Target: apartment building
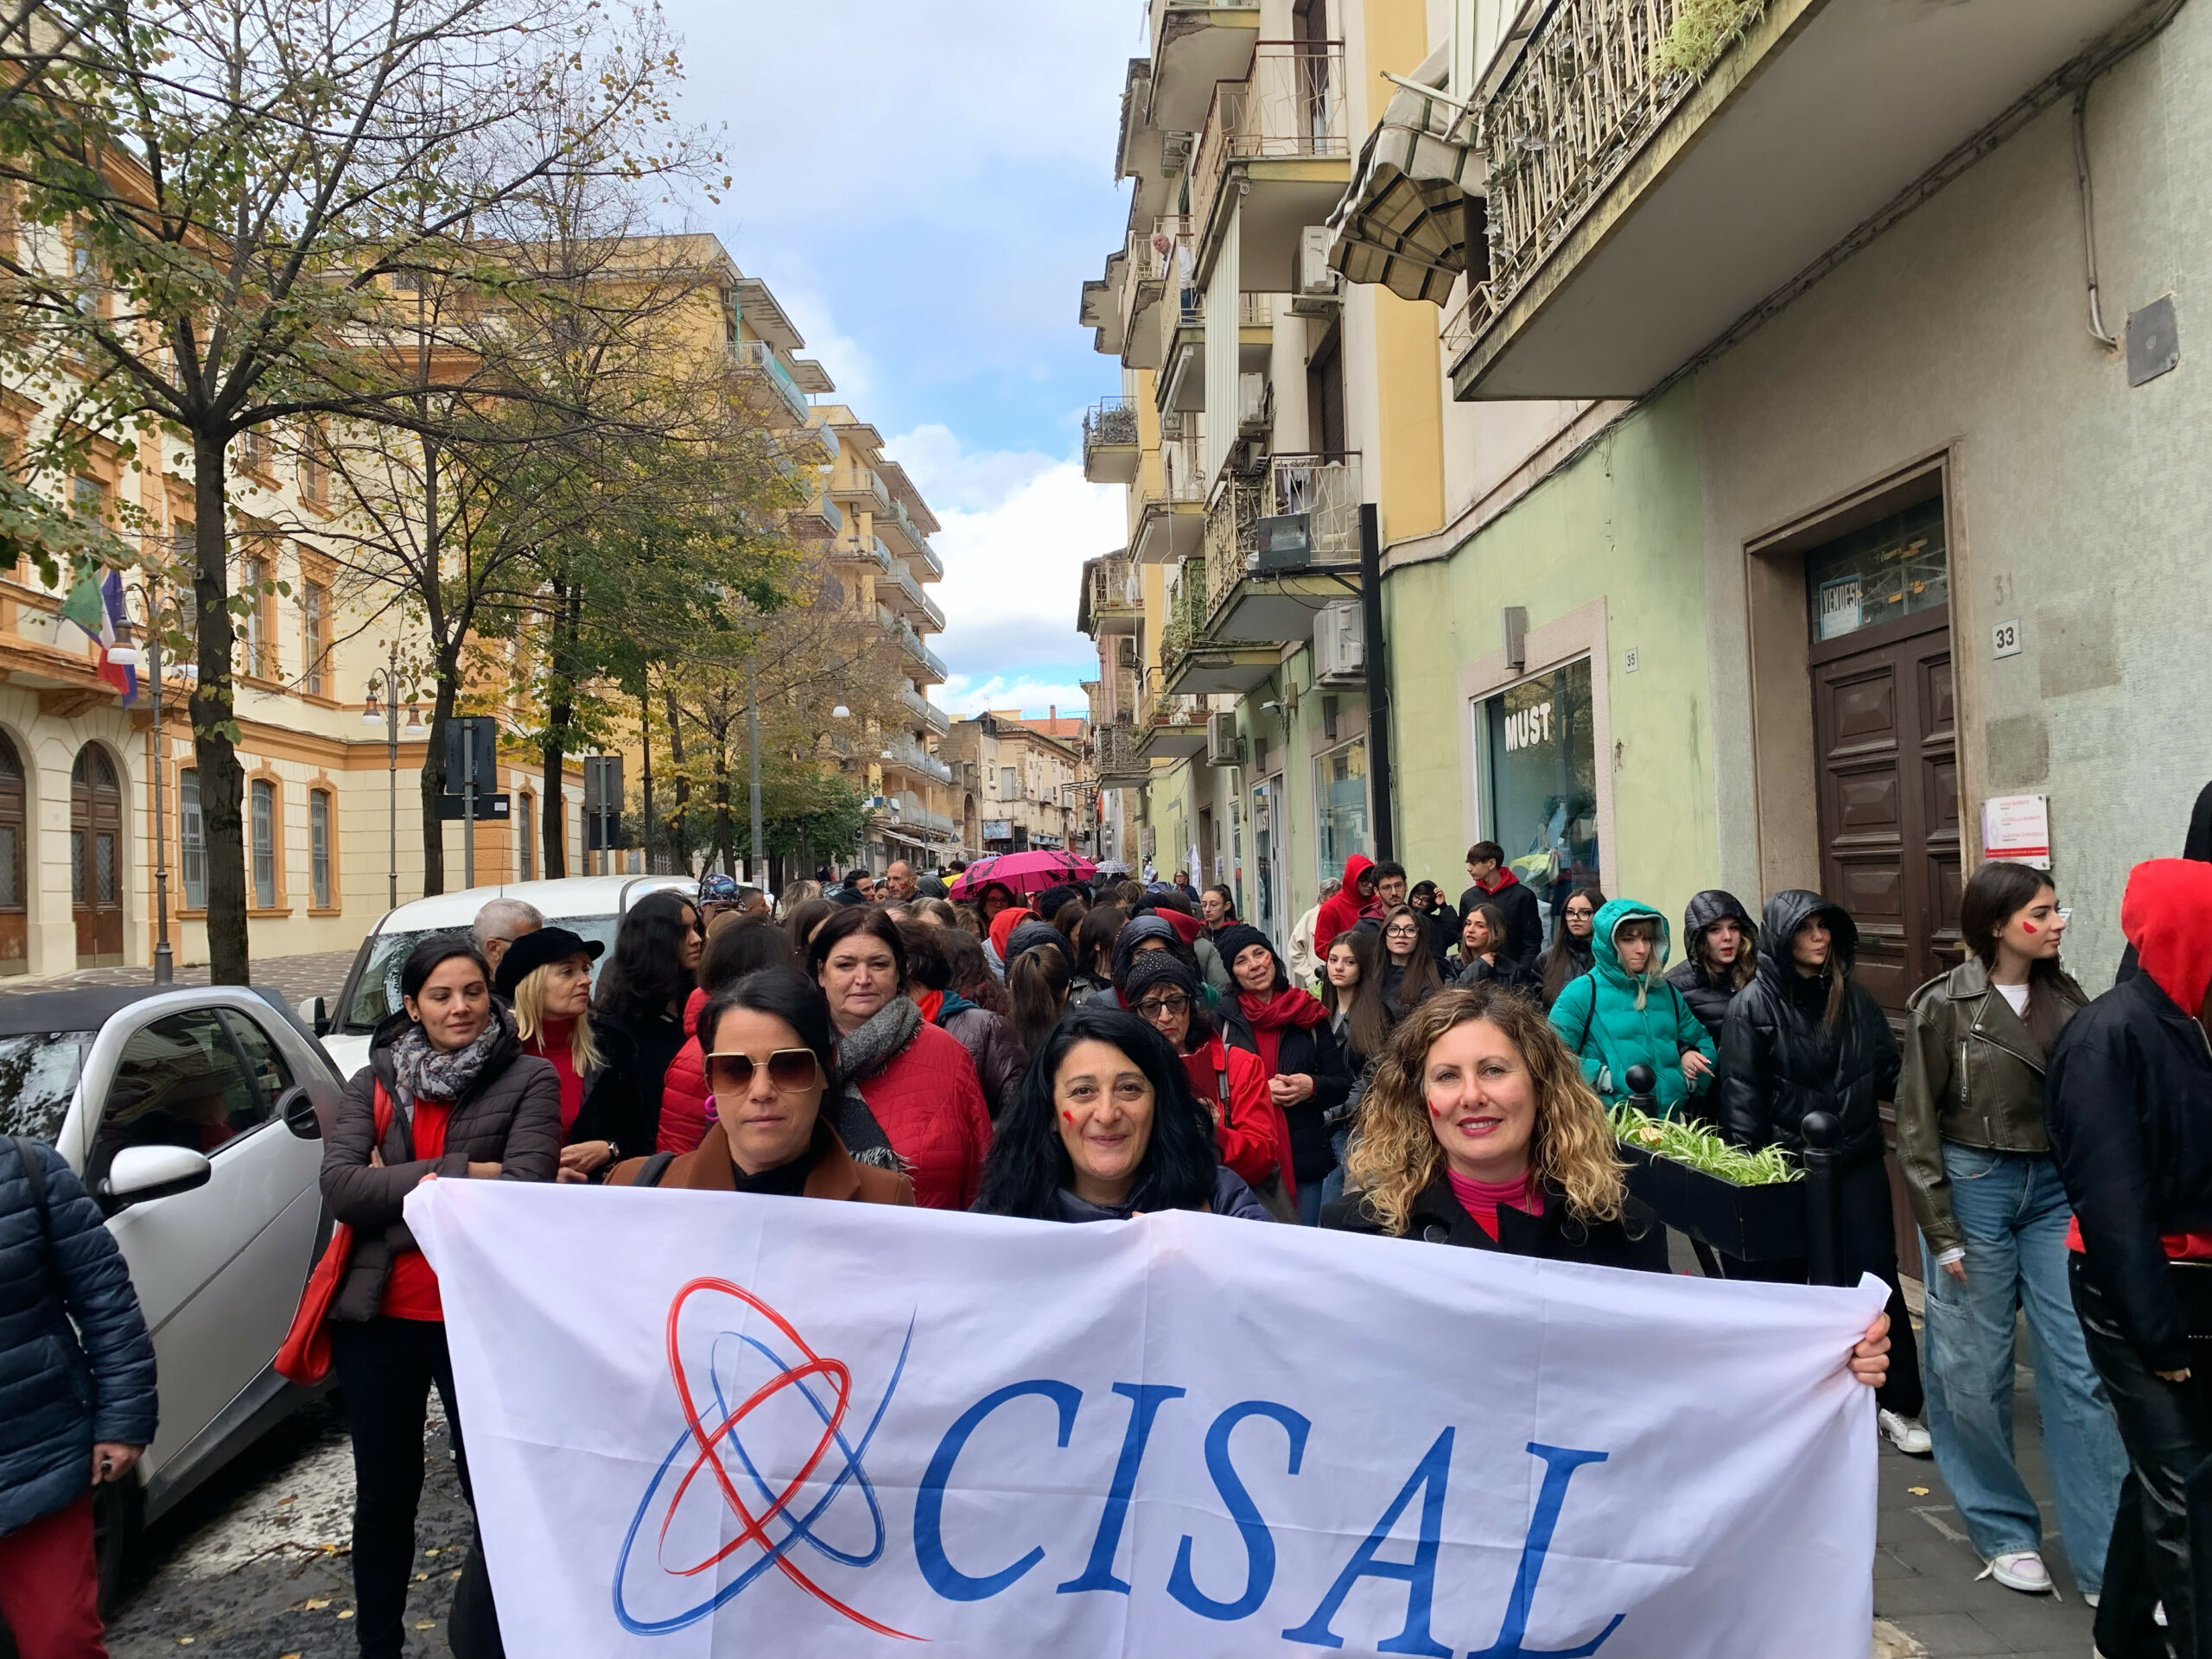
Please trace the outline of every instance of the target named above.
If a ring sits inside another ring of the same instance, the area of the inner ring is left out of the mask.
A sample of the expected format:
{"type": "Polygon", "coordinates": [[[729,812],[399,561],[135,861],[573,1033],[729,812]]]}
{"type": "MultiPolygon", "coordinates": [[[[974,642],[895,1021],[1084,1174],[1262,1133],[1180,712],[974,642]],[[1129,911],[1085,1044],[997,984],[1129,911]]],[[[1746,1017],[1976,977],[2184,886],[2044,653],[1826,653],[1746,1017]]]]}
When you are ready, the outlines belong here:
{"type": "Polygon", "coordinates": [[[1059,718],[1055,705],[1046,721],[1025,720],[1019,710],[994,710],[952,723],[942,752],[957,769],[961,785],[963,843],[981,854],[1033,849],[1077,850],[1090,829],[1084,816],[1087,721],[1079,717],[1059,718]]]}
{"type": "Polygon", "coordinates": [[[1130,219],[1081,313],[1123,384],[1085,424],[1088,475],[1128,485],[1134,613],[1099,613],[1102,768],[1163,864],[1188,847],[1239,885],[1247,914],[1280,932],[1347,848],[1393,851],[1421,874],[1453,874],[1470,840],[1497,838],[1518,862],[1677,909],[1698,887],[1822,887],[1860,918],[1866,978],[1886,1004],[1954,958],[1958,885],[1999,821],[2047,823],[2048,859],[2077,911],[2069,950],[2094,978],[2118,958],[2118,891],[2136,858],[2173,850],[2212,758],[2200,721],[2209,670],[2183,638],[2206,605],[2206,503],[2189,454],[2208,397],[2178,335],[2187,296],[2212,264],[2202,204],[2212,116],[2190,92],[2212,61],[2212,21],[2195,8],[2119,0],[1897,7],[1872,0],[1769,0],[1713,36],[1675,0],[1264,0],[1257,5],[1155,3],[1148,56],[1130,62],[1116,161],[1131,184],[1130,219]],[[1122,702],[1108,671],[1127,661],[1137,683],[1122,702]]]}

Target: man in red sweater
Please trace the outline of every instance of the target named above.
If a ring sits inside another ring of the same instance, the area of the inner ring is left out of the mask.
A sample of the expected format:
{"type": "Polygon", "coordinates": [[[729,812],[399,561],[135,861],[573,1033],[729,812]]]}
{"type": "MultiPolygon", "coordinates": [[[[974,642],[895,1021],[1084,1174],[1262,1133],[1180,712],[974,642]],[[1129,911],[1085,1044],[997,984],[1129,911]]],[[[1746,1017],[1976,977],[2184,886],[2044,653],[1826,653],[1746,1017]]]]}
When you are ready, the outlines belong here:
{"type": "Polygon", "coordinates": [[[1460,912],[1463,916],[1478,903],[1495,903],[1503,914],[1507,926],[1507,938],[1497,965],[1503,969],[1508,963],[1524,970],[1532,969],[1543,942],[1543,924],[1535,891],[1522,883],[1506,861],[1503,848],[1495,841],[1484,841],[1468,848],[1465,864],[1472,884],[1461,897],[1460,912]]]}

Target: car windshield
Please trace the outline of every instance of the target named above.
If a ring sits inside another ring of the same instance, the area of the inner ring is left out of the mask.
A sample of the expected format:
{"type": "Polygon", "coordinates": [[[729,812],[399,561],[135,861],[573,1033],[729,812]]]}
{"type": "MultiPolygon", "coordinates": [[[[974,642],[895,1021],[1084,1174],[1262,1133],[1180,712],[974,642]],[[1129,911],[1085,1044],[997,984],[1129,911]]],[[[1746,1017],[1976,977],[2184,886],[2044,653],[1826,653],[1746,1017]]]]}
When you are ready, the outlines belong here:
{"type": "MultiPolygon", "coordinates": [[[[379,935],[371,941],[367,961],[362,968],[341,1024],[344,1031],[366,1033],[401,1007],[400,978],[407,957],[423,940],[441,936],[467,938],[466,928],[397,931],[379,935]]],[[[549,918],[549,924],[565,928],[585,938],[612,947],[619,925],[616,915],[549,918]]],[[[594,983],[605,955],[592,966],[594,983]]]]}
{"type": "Polygon", "coordinates": [[[25,1135],[52,1146],[59,1136],[81,1073],[83,1058],[96,1033],[84,1031],[24,1034],[0,1038],[0,1134],[25,1135]]]}

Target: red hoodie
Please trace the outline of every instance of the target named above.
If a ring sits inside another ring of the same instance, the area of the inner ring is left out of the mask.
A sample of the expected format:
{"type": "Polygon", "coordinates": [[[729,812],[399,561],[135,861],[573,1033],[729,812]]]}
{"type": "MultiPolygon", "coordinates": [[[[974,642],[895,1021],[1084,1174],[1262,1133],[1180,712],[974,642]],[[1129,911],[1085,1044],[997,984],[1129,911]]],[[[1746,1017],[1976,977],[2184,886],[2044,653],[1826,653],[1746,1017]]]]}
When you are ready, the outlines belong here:
{"type": "Polygon", "coordinates": [[[1373,868],[1373,861],[1362,854],[1352,854],[1345,860],[1341,889],[1320,906],[1314,927],[1313,948],[1316,959],[1325,959],[1331,944],[1338,934],[1356,925],[1366,908],[1357,892],[1358,876],[1373,868]]]}

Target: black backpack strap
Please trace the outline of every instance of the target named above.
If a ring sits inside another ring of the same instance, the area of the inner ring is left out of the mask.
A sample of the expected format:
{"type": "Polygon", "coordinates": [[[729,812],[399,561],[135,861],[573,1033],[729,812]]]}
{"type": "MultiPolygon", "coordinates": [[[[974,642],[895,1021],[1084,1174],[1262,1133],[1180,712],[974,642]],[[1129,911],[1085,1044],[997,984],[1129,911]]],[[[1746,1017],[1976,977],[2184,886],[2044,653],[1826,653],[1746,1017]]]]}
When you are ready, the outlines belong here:
{"type": "Polygon", "coordinates": [[[41,1142],[20,1135],[10,1137],[28,1183],[37,1215],[49,1286],[59,1306],[67,1309],[67,1300],[56,1251],[54,1245],[49,1199],[42,1163],[38,1155],[41,1142]]]}
{"type": "Polygon", "coordinates": [[[655,1187],[659,1185],[677,1154],[669,1151],[658,1151],[648,1157],[641,1166],[635,1179],[631,1185],[639,1187],[655,1187]]]}

